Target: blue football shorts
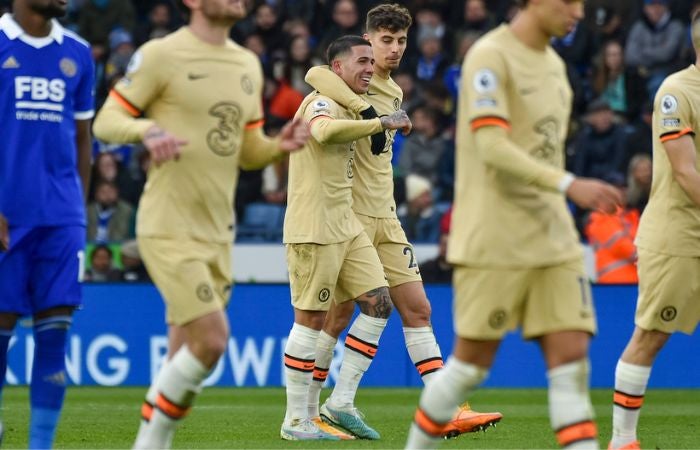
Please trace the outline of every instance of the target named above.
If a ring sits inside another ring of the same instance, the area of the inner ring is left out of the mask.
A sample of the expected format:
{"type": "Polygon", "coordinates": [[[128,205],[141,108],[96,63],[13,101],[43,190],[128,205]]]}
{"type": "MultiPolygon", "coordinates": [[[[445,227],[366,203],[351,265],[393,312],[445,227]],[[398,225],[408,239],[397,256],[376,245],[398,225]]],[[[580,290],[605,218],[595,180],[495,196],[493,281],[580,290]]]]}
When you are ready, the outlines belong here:
{"type": "Polygon", "coordinates": [[[83,275],[85,239],[85,228],[81,226],[58,226],[54,227],[10,227],[10,248],[5,252],[0,252],[0,312],[13,313],[20,315],[35,314],[57,306],[80,306],[82,298],[80,283],[83,275]]]}

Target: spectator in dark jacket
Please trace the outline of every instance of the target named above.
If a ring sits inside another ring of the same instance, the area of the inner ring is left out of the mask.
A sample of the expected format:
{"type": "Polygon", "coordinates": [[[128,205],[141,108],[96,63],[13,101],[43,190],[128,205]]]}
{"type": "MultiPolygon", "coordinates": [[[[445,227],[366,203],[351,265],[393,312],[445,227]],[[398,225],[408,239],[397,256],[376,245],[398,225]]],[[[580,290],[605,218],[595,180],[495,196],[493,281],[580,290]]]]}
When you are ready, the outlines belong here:
{"type": "Polygon", "coordinates": [[[658,88],[665,77],[678,68],[677,61],[682,48],[685,36],[685,28],[680,21],[672,19],[667,0],[644,0],[643,17],[633,24],[628,37],[625,52],[625,61],[628,66],[639,69],[648,73],[647,89],[649,94],[649,98],[653,98],[658,88]]]}
{"type": "Polygon", "coordinates": [[[613,121],[614,115],[608,103],[604,100],[599,99],[590,103],[588,108],[584,126],[574,143],[575,152],[572,170],[576,176],[604,179],[617,175],[617,177],[623,179],[626,171],[623,166],[625,157],[625,150],[626,138],[624,128],[613,121]]]}

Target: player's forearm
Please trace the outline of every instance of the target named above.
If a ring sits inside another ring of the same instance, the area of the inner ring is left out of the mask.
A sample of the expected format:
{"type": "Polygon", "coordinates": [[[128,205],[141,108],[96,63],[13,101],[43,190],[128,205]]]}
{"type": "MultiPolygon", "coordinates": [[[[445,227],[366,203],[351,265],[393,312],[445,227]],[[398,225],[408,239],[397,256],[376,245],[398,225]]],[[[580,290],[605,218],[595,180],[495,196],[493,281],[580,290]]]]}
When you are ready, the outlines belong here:
{"type": "Polygon", "coordinates": [[[311,133],[315,140],[323,145],[332,144],[341,144],[351,142],[383,131],[383,127],[379,118],[368,120],[347,120],[333,119],[325,117],[320,117],[315,119],[311,123],[311,133]]]}
{"type": "Polygon", "coordinates": [[[104,105],[96,116],[93,127],[93,131],[96,137],[104,142],[117,143],[136,143],[141,142],[147,130],[156,123],[150,119],[136,118],[132,116],[119,104],[113,98],[108,97],[104,105]]]}
{"type": "Polygon", "coordinates": [[[260,126],[250,130],[245,131],[241,155],[239,163],[241,168],[245,170],[255,170],[263,168],[269,164],[282,157],[283,153],[279,149],[280,142],[280,138],[270,138],[264,134],[260,126]]]}
{"type": "Polygon", "coordinates": [[[76,122],[76,135],[77,157],[77,167],[81,180],[83,192],[83,198],[86,203],[87,201],[87,194],[90,181],[91,154],[92,152],[92,141],[90,131],[90,120],[81,120],[76,122]]]}
{"type": "Polygon", "coordinates": [[[700,206],[700,173],[693,167],[686,166],[673,171],[674,178],[679,184],[688,197],[698,206],[700,206]]]}
{"type": "Polygon", "coordinates": [[[337,75],[326,66],[313,66],[307,73],[305,77],[305,81],[316,90],[320,92],[321,94],[330,98],[339,104],[355,112],[359,112],[367,109],[370,105],[362,97],[357,94],[337,75]]]}
{"type": "Polygon", "coordinates": [[[516,177],[528,184],[533,184],[545,189],[557,191],[561,190],[561,183],[570,175],[562,169],[554,167],[539,161],[520,149],[509,139],[505,130],[499,127],[487,126],[478,129],[475,133],[475,142],[477,150],[482,160],[490,167],[516,177]]]}

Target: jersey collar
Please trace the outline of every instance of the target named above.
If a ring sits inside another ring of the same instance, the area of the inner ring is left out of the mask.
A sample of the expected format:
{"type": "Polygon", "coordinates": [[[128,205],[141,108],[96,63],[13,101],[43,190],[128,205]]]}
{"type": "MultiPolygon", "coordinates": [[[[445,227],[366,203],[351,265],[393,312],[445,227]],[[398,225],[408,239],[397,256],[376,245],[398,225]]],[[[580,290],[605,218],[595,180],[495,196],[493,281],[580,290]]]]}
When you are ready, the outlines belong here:
{"type": "Polygon", "coordinates": [[[60,45],[63,41],[64,33],[64,29],[56,19],[51,19],[52,27],[49,35],[45,37],[36,37],[28,35],[13,18],[10,13],[5,13],[0,19],[0,31],[4,32],[11,41],[18,38],[29,45],[38,49],[48,45],[55,41],[60,45]]]}

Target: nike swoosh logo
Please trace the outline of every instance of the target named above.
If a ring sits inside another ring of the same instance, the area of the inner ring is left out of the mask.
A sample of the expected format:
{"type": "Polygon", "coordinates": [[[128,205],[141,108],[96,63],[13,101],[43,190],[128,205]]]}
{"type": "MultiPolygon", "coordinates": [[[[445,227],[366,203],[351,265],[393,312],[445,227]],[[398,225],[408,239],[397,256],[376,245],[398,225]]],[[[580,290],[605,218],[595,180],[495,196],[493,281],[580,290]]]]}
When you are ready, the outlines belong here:
{"type": "Polygon", "coordinates": [[[535,87],[530,87],[528,88],[524,88],[519,91],[520,94],[523,95],[527,95],[535,92],[538,89],[535,87]]]}
{"type": "Polygon", "coordinates": [[[188,73],[188,79],[191,80],[196,80],[205,78],[209,76],[208,74],[202,74],[188,73]]]}
{"type": "Polygon", "coordinates": [[[367,92],[368,97],[369,96],[373,96],[378,95],[377,93],[367,92]]]}

